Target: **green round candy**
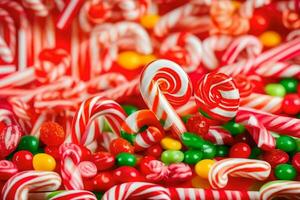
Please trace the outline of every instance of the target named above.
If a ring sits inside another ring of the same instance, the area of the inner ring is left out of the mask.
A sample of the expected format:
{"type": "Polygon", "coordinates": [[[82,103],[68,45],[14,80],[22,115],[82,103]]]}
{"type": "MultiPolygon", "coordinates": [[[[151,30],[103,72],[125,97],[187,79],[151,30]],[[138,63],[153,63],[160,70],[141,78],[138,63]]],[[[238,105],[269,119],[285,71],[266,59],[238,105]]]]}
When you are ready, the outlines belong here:
{"type": "Polygon", "coordinates": [[[116,156],[117,165],[120,166],[130,166],[134,167],[135,166],[137,161],[136,157],[132,154],[124,152],[120,153],[116,156]]]}
{"type": "Polygon", "coordinates": [[[27,150],[34,154],[36,152],[37,152],[39,145],[39,140],[34,136],[26,135],[28,136],[23,136],[21,139],[17,149],[20,150],[27,150]]]}
{"type": "Polygon", "coordinates": [[[297,175],[296,169],[291,165],[289,164],[280,164],[275,167],[275,175],[277,179],[284,180],[291,180],[295,179],[295,178],[297,175]]]}
{"type": "Polygon", "coordinates": [[[236,136],[236,135],[244,133],[245,129],[245,127],[241,124],[237,123],[233,121],[230,121],[228,122],[222,126],[227,130],[234,136],[236,136]]]}
{"type": "Polygon", "coordinates": [[[161,155],[161,158],[162,162],[166,163],[164,164],[178,163],[182,162],[184,159],[184,153],[180,151],[174,150],[168,150],[164,151],[161,155]]]}
{"type": "Polygon", "coordinates": [[[292,78],[284,78],[286,79],[282,79],[280,82],[280,83],[285,89],[287,93],[293,93],[297,92],[298,81],[296,79],[292,78]]]}
{"type": "Polygon", "coordinates": [[[297,148],[297,144],[295,140],[294,138],[293,140],[293,138],[289,136],[282,135],[276,139],[276,146],[277,148],[282,150],[286,152],[291,152],[296,150],[297,148]]]}
{"type": "Polygon", "coordinates": [[[184,132],[186,133],[181,134],[181,140],[184,145],[189,148],[201,149],[205,141],[201,138],[201,137],[189,132],[184,132]]]}
{"type": "Polygon", "coordinates": [[[203,159],[211,159],[215,157],[216,155],[216,146],[213,144],[209,142],[205,141],[205,142],[202,147],[203,157],[203,159]]]}
{"type": "Polygon", "coordinates": [[[272,96],[284,97],[286,93],[286,91],[284,87],[285,86],[280,85],[282,84],[277,84],[274,83],[266,85],[265,90],[266,93],[272,96]]]}
{"type": "Polygon", "coordinates": [[[228,155],[229,151],[229,147],[224,145],[220,145],[216,146],[216,157],[226,157],[228,155]]]}
{"type": "Polygon", "coordinates": [[[127,115],[129,115],[139,110],[138,109],[138,108],[134,106],[130,105],[124,105],[122,106],[127,115]]]}
{"type": "Polygon", "coordinates": [[[254,159],[255,159],[260,155],[261,155],[262,152],[260,148],[256,147],[253,147],[251,151],[251,153],[249,157],[249,158],[254,159]]]}
{"type": "Polygon", "coordinates": [[[197,150],[189,150],[185,152],[184,155],[184,162],[188,164],[195,164],[202,159],[203,155],[203,153],[201,151],[197,150]]]}

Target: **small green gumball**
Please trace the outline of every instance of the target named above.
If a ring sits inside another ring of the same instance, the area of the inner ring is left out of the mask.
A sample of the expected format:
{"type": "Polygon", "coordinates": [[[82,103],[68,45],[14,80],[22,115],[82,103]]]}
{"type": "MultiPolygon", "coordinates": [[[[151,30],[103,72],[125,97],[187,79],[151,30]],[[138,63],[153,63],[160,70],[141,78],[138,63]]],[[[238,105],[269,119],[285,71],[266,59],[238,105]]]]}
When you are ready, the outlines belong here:
{"type": "Polygon", "coordinates": [[[216,157],[224,157],[228,156],[229,151],[229,147],[225,145],[217,145],[216,148],[216,157]]]}
{"type": "Polygon", "coordinates": [[[138,108],[134,106],[130,105],[122,105],[122,106],[124,110],[128,116],[133,113],[139,110],[138,109],[138,108]]]}
{"type": "Polygon", "coordinates": [[[286,152],[291,152],[296,150],[297,148],[297,144],[295,140],[294,138],[293,140],[293,138],[289,136],[282,135],[276,139],[276,146],[277,148],[282,150],[286,152]]]}
{"type": "Polygon", "coordinates": [[[136,157],[132,154],[124,152],[121,153],[116,156],[117,165],[120,166],[130,166],[134,167],[135,166],[137,161],[136,157]]]}
{"type": "Polygon", "coordinates": [[[209,142],[205,141],[205,142],[202,147],[203,157],[203,159],[211,159],[215,157],[216,155],[216,146],[213,144],[209,142]]]}
{"type": "Polygon", "coordinates": [[[203,155],[203,153],[201,151],[197,150],[189,150],[185,152],[184,155],[184,162],[188,164],[195,164],[202,159],[203,155]]]}
{"type": "Polygon", "coordinates": [[[275,167],[275,177],[280,180],[291,180],[295,179],[296,175],[297,177],[297,172],[295,168],[292,165],[288,164],[280,164],[275,167]]]}
{"type": "Polygon", "coordinates": [[[230,121],[228,122],[222,126],[227,130],[234,136],[239,135],[237,134],[241,134],[245,132],[245,127],[241,124],[237,123],[233,121],[230,121]]]}
{"type": "Polygon", "coordinates": [[[284,78],[286,79],[282,79],[280,82],[280,83],[285,89],[287,93],[295,93],[297,92],[298,82],[296,79],[292,78],[284,78]]]}
{"type": "Polygon", "coordinates": [[[285,96],[286,92],[285,87],[280,84],[277,84],[273,83],[271,84],[267,84],[265,88],[265,92],[270,95],[272,96],[283,97],[285,96]]]}
{"type": "Polygon", "coordinates": [[[184,159],[184,153],[180,151],[174,150],[168,150],[164,151],[161,155],[161,158],[162,162],[163,162],[168,165],[169,164],[175,163],[179,163],[183,161],[184,159]]]}
{"type": "Polygon", "coordinates": [[[26,135],[28,136],[23,136],[21,139],[17,149],[19,150],[17,151],[22,150],[27,150],[34,154],[36,152],[37,152],[39,145],[39,140],[34,136],[26,135]]]}
{"type": "Polygon", "coordinates": [[[249,157],[251,159],[255,159],[259,156],[260,156],[262,152],[260,148],[256,147],[253,147],[251,151],[251,153],[249,157]]]}
{"type": "Polygon", "coordinates": [[[189,148],[201,149],[205,141],[199,136],[195,134],[188,132],[184,132],[186,133],[181,134],[181,140],[184,145],[189,148]]]}

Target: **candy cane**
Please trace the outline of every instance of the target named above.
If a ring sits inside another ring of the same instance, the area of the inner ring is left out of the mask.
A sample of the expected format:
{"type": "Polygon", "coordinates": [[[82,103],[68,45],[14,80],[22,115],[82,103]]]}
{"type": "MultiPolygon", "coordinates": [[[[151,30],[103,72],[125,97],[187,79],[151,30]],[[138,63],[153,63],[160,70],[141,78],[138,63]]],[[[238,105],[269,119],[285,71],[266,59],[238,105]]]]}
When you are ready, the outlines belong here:
{"type": "Polygon", "coordinates": [[[185,104],[189,99],[191,95],[192,91],[191,85],[188,77],[181,67],[172,61],[160,59],[153,62],[148,65],[144,70],[141,75],[140,82],[140,90],[143,98],[150,110],[154,112],[159,120],[164,120],[164,129],[171,129],[175,133],[179,135],[186,131],[185,125],[177,114],[172,106],[179,106],[185,104]]]}
{"type": "Polygon", "coordinates": [[[90,191],[82,190],[60,190],[58,191],[51,192],[37,193],[29,193],[29,199],[40,200],[45,200],[43,199],[52,200],[76,200],[80,199],[91,200],[97,200],[96,196],[91,192],[90,191]]]}
{"type": "Polygon", "coordinates": [[[275,181],[269,182],[265,184],[261,187],[259,191],[260,195],[260,200],[271,200],[271,199],[283,197],[285,199],[299,199],[300,197],[299,192],[300,186],[300,182],[298,181],[284,181],[278,180],[280,181],[275,181]]]}
{"type": "Polygon", "coordinates": [[[208,140],[214,143],[219,145],[230,144],[233,142],[233,138],[231,134],[226,130],[223,127],[219,126],[210,126],[208,132],[204,137],[205,140],[208,140]]]}
{"type": "Polygon", "coordinates": [[[249,117],[249,115],[252,115],[256,117],[259,122],[263,124],[266,128],[268,130],[273,131],[277,133],[288,135],[296,137],[300,137],[300,119],[289,117],[281,116],[273,114],[258,110],[247,108],[240,107],[237,114],[236,118],[236,122],[244,124],[246,123],[249,117]]]}
{"type": "Polygon", "coordinates": [[[258,74],[259,75],[265,77],[278,78],[291,77],[300,78],[300,65],[298,64],[289,63],[285,62],[270,62],[262,65],[254,72],[258,74]]]}
{"type": "Polygon", "coordinates": [[[111,73],[107,73],[103,75],[101,75],[95,78],[90,80],[87,84],[87,87],[89,91],[101,91],[114,88],[127,83],[127,78],[126,80],[125,76],[120,73],[116,73],[112,72],[111,73]]]}
{"type": "Polygon", "coordinates": [[[76,1],[71,1],[66,4],[63,9],[56,23],[56,27],[60,29],[64,29],[65,28],[69,25],[70,25],[72,21],[76,15],[79,11],[80,8],[84,2],[83,0],[74,0],[76,1]]]}
{"type": "Polygon", "coordinates": [[[134,146],[136,151],[143,150],[148,148],[157,143],[162,139],[164,135],[164,131],[159,121],[153,112],[149,110],[140,110],[135,112],[126,118],[122,125],[121,132],[121,136],[126,139],[130,141],[134,146]],[[138,133],[140,129],[145,126],[149,127],[144,131],[140,133],[138,133]]]}
{"type": "Polygon", "coordinates": [[[191,72],[196,70],[200,64],[202,56],[202,48],[201,41],[195,36],[191,34],[179,33],[174,33],[167,37],[163,42],[160,48],[160,54],[165,55],[167,55],[170,50],[182,47],[182,48],[186,49],[188,56],[187,61],[188,62],[184,64],[183,69],[187,72],[191,72]]]}
{"type": "Polygon", "coordinates": [[[0,160],[0,180],[5,181],[7,180],[18,172],[17,166],[12,162],[7,160],[0,160]]]}
{"type": "Polygon", "coordinates": [[[238,75],[234,77],[233,78],[236,85],[239,91],[240,97],[241,97],[241,101],[243,101],[243,98],[250,96],[252,94],[253,86],[253,85],[250,78],[245,76],[246,75],[239,74],[241,75],[238,75]]]}
{"type": "Polygon", "coordinates": [[[126,1],[112,0],[112,2],[116,2],[117,6],[120,10],[121,14],[125,20],[136,20],[143,16],[146,12],[147,11],[151,1],[149,0],[130,0],[126,1]]]}
{"type": "Polygon", "coordinates": [[[261,181],[265,180],[268,178],[271,171],[271,167],[270,164],[264,161],[258,160],[247,159],[235,158],[227,158],[229,159],[225,159],[215,162],[217,163],[214,163],[209,172],[209,179],[210,185],[214,188],[223,188],[227,185],[228,181],[228,176],[239,177],[249,178],[261,181]]]}
{"type": "Polygon", "coordinates": [[[28,193],[31,192],[37,192],[41,191],[45,192],[49,191],[53,191],[57,190],[60,186],[61,182],[61,178],[60,177],[57,173],[53,172],[39,171],[25,171],[17,174],[10,178],[5,184],[3,188],[2,193],[1,195],[3,200],[12,200],[10,199],[27,200],[28,198],[28,193]]]}
{"type": "Polygon", "coordinates": [[[48,15],[49,14],[47,6],[45,5],[44,4],[41,0],[22,0],[23,5],[27,8],[32,10],[37,16],[41,16],[44,17],[48,15]]]}

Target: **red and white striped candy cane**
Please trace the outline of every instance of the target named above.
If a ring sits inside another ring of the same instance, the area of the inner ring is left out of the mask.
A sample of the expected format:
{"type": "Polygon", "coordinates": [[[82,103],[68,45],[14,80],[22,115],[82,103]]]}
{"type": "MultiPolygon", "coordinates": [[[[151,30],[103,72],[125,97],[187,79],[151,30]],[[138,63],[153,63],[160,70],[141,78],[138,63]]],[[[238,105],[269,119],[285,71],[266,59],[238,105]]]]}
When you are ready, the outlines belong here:
{"type": "Polygon", "coordinates": [[[125,120],[122,125],[121,132],[121,136],[126,139],[130,141],[134,146],[136,151],[138,151],[146,149],[157,143],[163,138],[164,134],[164,130],[159,121],[153,112],[149,110],[140,110],[133,113],[125,119],[125,120]],[[139,132],[140,129],[145,126],[149,127],[144,131],[140,133],[139,132]]]}
{"type": "Polygon", "coordinates": [[[192,171],[191,167],[187,164],[183,163],[173,163],[168,166],[168,174],[167,179],[166,181],[170,183],[175,182],[181,182],[190,180],[192,177],[193,172],[192,171]]]}
{"type": "Polygon", "coordinates": [[[226,130],[223,127],[219,126],[210,126],[207,134],[204,135],[204,139],[207,140],[208,140],[218,145],[231,144],[233,142],[233,138],[231,134],[226,130]]]}
{"type": "Polygon", "coordinates": [[[33,11],[35,15],[43,17],[47,16],[49,13],[48,6],[44,4],[42,0],[22,0],[23,5],[29,10],[32,10],[33,11]]]}
{"type": "Polygon", "coordinates": [[[41,192],[54,191],[58,189],[61,184],[61,180],[60,175],[54,172],[38,171],[29,170],[31,171],[26,171],[18,173],[9,179],[5,184],[2,191],[1,198],[1,199],[6,200],[18,199],[19,200],[27,200],[28,198],[28,193],[31,192],[41,192]]]}
{"type": "MultiPolygon", "coordinates": [[[[150,6],[151,1],[149,0],[129,0],[125,1],[115,0],[111,0],[112,3],[116,3],[116,7],[115,10],[118,10],[115,15],[117,15],[117,13],[120,13],[123,19],[124,18],[126,20],[137,20],[145,14],[150,6]]],[[[113,14],[112,18],[114,16],[113,14]]]]}
{"type": "Polygon", "coordinates": [[[80,144],[88,148],[93,151],[96,149],[97,145],[98,132],[94,128],[89,126],[93,125],[92,121],[100,117],[105,117],[111,127],[113,131],[116,135],[120,136],[121,125],[125,119],[126,115],[122,107],[116,102],[102,97],[97,96],[88,99],[83,102],[80,106],[75,115],[73,120],[72,127],[71,141],[76,144],[80,144]]]}
{"type": "Polygon", "coordinates": [[[258,110],[248,108],[240,107],[237,114],[236,118],[236,122],[244,124],[247,123],[248,119],[249,119],[249,115],[252,115],[256,117],[259,122],[263,124],[266,128],[267,130],[274,131],[274,132],[286,135],[294,136],[295,137],[300,138],[300,119],[290,117],[282,116],[277,115],[258,110]]]}
{"type": "Polygon", "coordinates": [[[200,80],[195,90],[195,96],[196,102],[201,110],[207,114],[210,117],[214,119],[223,121],[227,121],[235,117],[237,111],[239,106],[240,99],[239,92],[232,78],[224,74],[218,73],[208,73],[200,80]]]}
{"type": "Polygon", "coordinates": [[[159,120],[164,120],[164,127],[166,130],[170,129],[179,136],[186,131],[186,127],[172,106],[177,107],[183,105],[188,101],[191,96],[192,92],[192,87],[188,76],[180,66],[173,62],[168,60],[161,59],[153,62],[148,65],[144,70],[141,75],[140,82],[140,90],[143,98],[147,105],[149,109],[153,111],[159,120]]]}
{"type": "Polygon", "coordinates": [[[76,200],[80,199],[89,200],[97,200],[96,196],[91,192],[86,190],[61,190],[52,192],[36,193],[29,193],[29,199],[40,200],[45,200],[43,199],[52,200],[76,200]]]}
{"type": "Polygon", "coordinates": [[[92,79],[87,83],[87,87],[88,91],[95,92],[103,91],[105,90],[112,89],[125,84],[128,82],[126,78],[123,74],[111,72],[112,73],[107,73],[103,75],[101,75],[97,77],[92,79]]]}
{"type": "Polygon", "coordinates": [[[18,172],[17,166],[12,162],[7,160],[0,160],[0,179],[1,181],[5,181],[7,180],[18,172]]]}
{"type": "Polygon", "coordinates": [[[255,72],[257,74],[264,77],[279,78],[290,77],[294,77],[300,79],[300,66],[299,64],[283,62],[268,62],[270,63],[266,63],[260,66],[255,72]]]}
{"type": "Polygon", "coordinates": [[[87,178],[91,178],[95,176],[97,173],[97,168],[95,164],[93,162],[89,161],[83,161],[79,163],[78,167],[80,172],[82,176],[83,177],[87,178]]]}
{"type": "Polygon", "coordinates": [[[258,160],[249,159],[235,158],[228,158],[215,162],[217,163],[214,163],[209,172],[208,181],[209,179],[210,185],[214,188],[223,188],[227,185],[228,181],[228,176],[239,177],[241,177],[253,179],[260,181],[266,180],[269,176],[271,171],[271,167],[270,164],[264,161],[258,160]]]}
{"type": "Polygon", "coordinates": [[[289,200],[299,199],[300,197],[299,193],[300,187],[300,182],[298,181],[293,181],[277,180],[279,181],[275,181],[269,182],[265,184],[261,187],[259,191],[260,195],[260,200],[270,200],[278,198],[279,200],[282,196],[283,199],[291,199],[289,200]]]}

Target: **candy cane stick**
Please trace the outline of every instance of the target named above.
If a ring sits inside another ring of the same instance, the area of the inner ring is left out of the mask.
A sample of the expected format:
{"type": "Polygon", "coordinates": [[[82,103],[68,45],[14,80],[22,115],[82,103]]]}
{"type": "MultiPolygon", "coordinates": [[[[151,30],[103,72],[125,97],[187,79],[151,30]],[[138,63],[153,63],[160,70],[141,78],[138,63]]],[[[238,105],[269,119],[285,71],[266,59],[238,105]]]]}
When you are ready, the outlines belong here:
{"type": "Polygon", "coordinates": [[[56,25],[56,27],[60,29],[64,29],[66,26],[70,25],[73,19],[76,15],[78,12],[80,8],[84,2],[83,0],[75,0],[71,1],[65,5],[59,17],[58,18],[56,25]]]}
{"type": "Polygon", "coordinates": [[[82,190],[62,190],[58,191],[41,193],[29,193],[29,200],[45,200],[43,199],[52,200],[76,200],[80,199],[91,200],[97,200],[96,196],[91,192],[90,191],[82,190]]]}
{"type": "Polygon", "coordinates": [[[12,177],[5,183],[1,196],[3,200],[12,200],[10,199],[27,200],[28,198],[28,193],[31,192],[37,192],[41,191],[45,192],[49,191],[53,191],[57,190],[60,186],[61,182],[61,178],[60,177],[57,173],[53,172],[39,171],[25,171],[17,174],[12,177]]]}
{"type": "Polygon", "coordinates": [[[278,180],[280,181],[275,181],[269,182],[265,184],[261,187],[259,191],[260,195],[260,200],[271,200],[271,199],[283,197],[285,199],[299,199],[300,197],[299,192],[300,186],[300,182],[298,181],[284,181],[278,180]]]}
{"type": "Polygon", "coordinates": [[[5,181],[7,180],[18,172],[17,166],[12,162],[7,160],[0,160],[0,180],[5,181]]]}
{"type": "Polygon", "coordinates": [[[34,12],[37,16],[41,16],[43,17],[47,16],[49,12],[48,13],[48,9],[46,5],[44,5],[44,3],[40,0],[22,0],[23,5],[27,8],[34,11],[34,12]]]}
{"type": "Polygon", "coordinates": [[[179,135],[186,131],[185,125],[177,114],[172,106],[179,106],[185,104],[189,99],[191,95],[192,90],[191,85],[189,79],[187,75],[180,66],[173,62],[168,60],[157,60],[149,64],[144,70],[141,75],[140,82],[140,90],[143,98],[150,110],[154,112],[159,120],[164,120],[164,129],[171,129],[175,133],[179,135]]]}
{"type": "Polygon", "coordinates": [[[210,185],[214,188],[223,188],[227,185],[228,181],[228,176],[239,177],[249,178],[261,181],[265,180],[268,178],[271,171],[271,167],[270,164],[264,161],[258,160],[247,159],[235,158],[227,158],[229,159],[225,159],[215,162],[217,163],[214,163],[209,172],[209,179],[210,185]]]}
{"type": "Polygon", "coordinates": [[[258,74],[259,75],[265,77],[278,78],[291,77],[300,78],[300,65],[298,64],[282,62],[270,62],[262,65],[254,72],[258,74]]]}
{"type": "Polygon", "coordinates": [[[129,20],[136,20],[143,16],[146,12],[147,11],[151,1],[149,0],[132,0],[124,1],[112,0],[112,2],[116,2],[117,6],[121,11],[121,15],[122,15],[124,19],[129,20]]]}
{"type": "Polygon", "coordinates": [[[233,138],[231,134],[226,130],[223,127],[219,126],[210,126],[208,132],[204,137],[205,140],[208,140],[214,143],[219,145],[230,144],[233,142],[233,138]]]}
{"type": "Polygon", "coordinates": [[[110,72],[112,73],[107,73],[103,75],[101,75],[95,78],[90,80],[87,84],[87,87],[89,91],[101,91],[118,87],[118,86],[123,85],[127,83],[127,78],[126,80],[125,76],[120,73],[116,73],[110,72]]]}

